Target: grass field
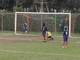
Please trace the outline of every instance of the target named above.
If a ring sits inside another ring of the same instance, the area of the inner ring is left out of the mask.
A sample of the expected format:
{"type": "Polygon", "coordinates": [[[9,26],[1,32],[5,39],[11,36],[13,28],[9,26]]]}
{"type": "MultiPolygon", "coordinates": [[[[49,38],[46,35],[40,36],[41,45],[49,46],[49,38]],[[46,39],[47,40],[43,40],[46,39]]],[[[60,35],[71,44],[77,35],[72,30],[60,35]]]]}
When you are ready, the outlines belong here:
{"type": "Polygon", "coordinates": [[[42,42],[42,36],[38,35],[40,36],[35,36],[21,35],[15,35],[12,33],[0,33],[0,60],[80,60],[80,38],[69,38],[69,44],[67,48],[62,48],[62,38],[60,37],[54,37],[54,40],[52,41],[42,42]]]}

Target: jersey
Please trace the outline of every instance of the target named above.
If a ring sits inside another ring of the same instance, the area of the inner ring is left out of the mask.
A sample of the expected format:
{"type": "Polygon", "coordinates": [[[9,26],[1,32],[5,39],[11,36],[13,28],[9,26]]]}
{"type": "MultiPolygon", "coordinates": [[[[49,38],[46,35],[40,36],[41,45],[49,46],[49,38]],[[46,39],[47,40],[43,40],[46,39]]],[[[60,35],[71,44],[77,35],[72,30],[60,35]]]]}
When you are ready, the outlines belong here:
{"type": "Polygon", "coordinates": [[[43,26],[42,29],[42,34],[44,38],[46,35],[47,27],[43,26]]]}
{"type": "Polygon", "coordinates": [[[63,36],[68,36],[68,31],[64,31],[63,34],[63,36]]]}
{"type": "Polygon", "coordinates": [[[68,39],[68,31],[64,31],[63,34],[64,43],[66,41],[67,43],[68,39]]]}
{"type": "Polygon", "coordinates": [[[50,32],[46,32],[47,36],[51,36],[52,34],[50,32]]]}
{"type": "Polygon", "coordinates": [[[24,30],[27,30],[28,28],[28,24],[26,22],[23,26],[24,30]]]}
{"type": "Polygon", "coordinates": [[[47,29],[48,28],[44,26],[43,28],[42,26],[42,33],[46,33],[47,29]]]}

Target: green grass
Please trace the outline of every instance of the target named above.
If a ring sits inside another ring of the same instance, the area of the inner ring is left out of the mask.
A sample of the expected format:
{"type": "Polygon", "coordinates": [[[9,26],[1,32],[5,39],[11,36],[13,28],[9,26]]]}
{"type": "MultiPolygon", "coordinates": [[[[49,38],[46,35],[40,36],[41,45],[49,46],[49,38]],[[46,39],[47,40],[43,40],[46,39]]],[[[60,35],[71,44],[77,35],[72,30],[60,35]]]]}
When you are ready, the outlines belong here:
{"type": "Polygon", "coordinates": [[[72,33],[72,36],[79,37],[80,37],[80,33],[72,33]]]}
{"type": "MultiPolygon", "coordinates": [[[[21,32],[16,32],[19,34],[23,34],[27,35],[25,34],[30,35],[41,35],[43,33],[39,32],[28,32],[30,33],[23,32],[25,33],[21,32]]],[[[0,34],[13,34],[11,33],[15,34],[14,31],[2,31],[4,32],[0,31],[0,34]]],[[[58,32],[54,33],[56,32],[51,32],[53,36],[62,36],[62,32],[58,32]]],[[[72,33],[71,36],[76,37],[80,37],[80,33],[72,33]]]]}
{"type": "Polygon", "coordinates": [[[4,33],[6,34],[0,34],[0,40],[3,40],[1,41],[0,42],[0,60],[80,60],[80,38],[69,38],[69,44],[67,48],[62,48],[62,38],[54,38],[54,40],[52,41],[42,42],[41,40],[43,39],[40,37],[32,37],[22,36],[24,35],[17,36],[12,33],[12,35],[10,34],[11,35],[4,33]],[[21,40],[23,42],[18,42],[21,40]],[[32,40],[27,40],[30,39],[32,40]],[[17,43],[16,41],[17,39],[17,43]]]}
{"type": "Polygon", "coordinates": [[[0,60],[68,60],[66,59],[71,60],[79,60],[80,59],[79,55],[80,57],[80,49],[79,44],[74,43],[74,42],[70,44],[69,44],[68,48],[62,48],[61,46],[61,42],[59,41],[60,42],[55,42],[51,41],[49,42],[44,43],[42,42],[33,42],[19,43],[14,43],[10,44],[8,43],[4,44],[0,43],[0,60]],[[7,50],[9,51],[6,51],[7,50]]]}
{"type": "Polygon", "coordinates": [[[79,59],[80,54],[79,53],[79,49],[80,49],[78,44],[72,43],[70,43],[72,44],[68,46],[70,47],[62,49],[61,46],[61,42],[59,41],[60,42],[55,42],[55,44],[52,40],[52,42],[45,42],[47,43],[39,42],[32,42],[18,43],[11,43],[13,44],[9,43],[4,43],[6,44],[2,43],[0,45],[0,49],[4,51],[0,51],[0,53],[1,57],[0,55],[1,59],[0,60],[23,60],[21,59],[26,60],[26,59],[29,60],[54,60],[52,59],[61,60],[65,60],[63,59],[67,60],[67,56],[69,60],[74,60],[75,59],[76,60],[76,58],[79,60],[78,57],[79,59]],[[5,51],[8,50],[10,51],[5,51]],[[14,52],[15,51],[17,52],[14,52]],[[31,53],[28,53],[29,52],[31,53]]]}
{"type": "Polygon", "coordinates": [[[10,32],[10,34],[15,32],[13,31],[0,31],[0,34],[9,34],[10,32]]]}

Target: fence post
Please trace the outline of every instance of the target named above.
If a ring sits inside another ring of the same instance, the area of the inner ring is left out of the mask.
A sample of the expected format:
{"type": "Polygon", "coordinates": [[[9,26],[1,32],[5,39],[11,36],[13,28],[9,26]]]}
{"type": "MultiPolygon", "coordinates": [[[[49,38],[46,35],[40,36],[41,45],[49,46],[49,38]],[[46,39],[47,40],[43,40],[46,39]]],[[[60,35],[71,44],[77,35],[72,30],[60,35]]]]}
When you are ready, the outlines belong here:
{"type": "Polygon", "coordinates": [[[4,19],[3,12],[2,10],[2,22],[1,23],[2,27],[2,31],[4,30],[3,23],[3,19],[4,21],[3,17],[4,19]]]}

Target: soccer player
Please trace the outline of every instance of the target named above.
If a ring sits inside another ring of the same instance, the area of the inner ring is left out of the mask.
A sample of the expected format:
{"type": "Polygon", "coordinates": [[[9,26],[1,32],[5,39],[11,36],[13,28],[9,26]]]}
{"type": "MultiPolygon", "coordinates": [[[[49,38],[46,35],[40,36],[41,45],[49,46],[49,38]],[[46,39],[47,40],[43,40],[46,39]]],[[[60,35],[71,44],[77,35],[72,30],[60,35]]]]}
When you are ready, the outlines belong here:
{"type": "Polygon", "coordinates": [[[68,28],[66,26],[64,29],[63,35],[63,39],[62,48],[63,48],[68,46],[68,28]]]}
{"type": "Polygon", "coordinates": [[[43,42],[46,42],[46,36],[47,26],[46,28],[45,23],[44,22],[42,28],[41,32],[42,30],[43,42]]]}
{"type": "Polygon", "coordinates": [[[27,34],[28,29],[28,25],[29,24],[25,23],[23,25],[23,32],[26,32],[27,34]]]}
{"type": "Polygon", "coordinates": [[[47,40],[53,40],[53,38],[51,32],[47,31],[46,33],[47,37],[47,40]]]}

